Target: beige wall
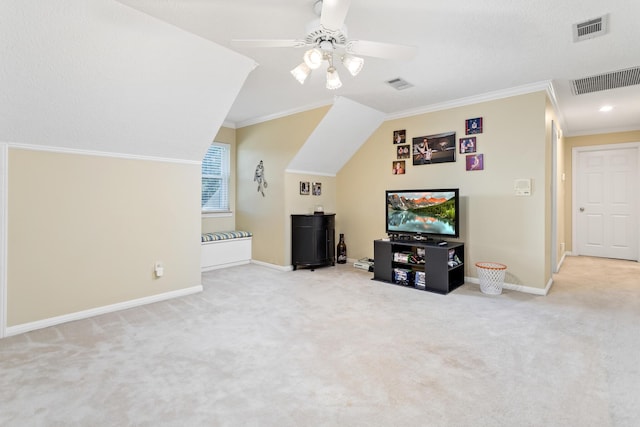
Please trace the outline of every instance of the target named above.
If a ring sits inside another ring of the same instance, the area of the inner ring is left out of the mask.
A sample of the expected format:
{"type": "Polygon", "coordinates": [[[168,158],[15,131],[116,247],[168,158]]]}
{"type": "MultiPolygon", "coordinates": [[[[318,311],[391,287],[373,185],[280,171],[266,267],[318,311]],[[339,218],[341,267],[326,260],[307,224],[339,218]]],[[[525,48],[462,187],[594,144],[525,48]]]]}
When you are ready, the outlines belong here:
{"type": "Polygon", "coordinates": [[[8,158],[9,169],[8,212],[7,327],[200,285],[199,244],[200,222],[200,166],[194,163],[175,163],[35,151],[10,148],[8,158]],[[153,270],[156,260],[164,264],[164,278],[154,278],[153,270]]]}
{"type": "Polygon", "coordinates": [[[475,261],[494,260],[508,265],[507,282],[541,288],[549,283],[554,262],[558,263],[566,251],[571,251],[571,158],[572,147],[578,146],[640,141],[640,131],[567,138],[560,132],[555,154],[557,159],[555,212],[557,224],[556,260],[551,260],[552,192],[552,121],[559,122],[544,91],[515,97],[388,121],[378,129],[334,178],[286,172],[286,166],[327,110],[319,109],[252,126],[238,130],[238,170],[242,171],[238,181],[238,227],[256,232],[254,259],[278,265],[290,265],[290,213],[310,213],[316,204],[322,204],[327,212],[336,212],[336,233],[345,233],[350,259],[373,256],[373,240],[384,236],[384,189],[459,187],[462,195],[461,240],[465,241],[467,250],[466,275],[476,277],[475,261]],[[455,163],[418,166],[407,165],[406,175],[392,175],[390,171],[396,153],[390,136],[396,129],[407,129],[409,143],[413,137],[455,130],[458,139],[464,135],[464,120],[473,117],[484,117],[485,131],[478,136],[478,152],[485,154],[485,171],[467,173],[463,156],[458,153],[455,163]],[[258,197],[253,179],[253,172],[260,159],[264,160],[269,187],[265,198],[258,197]],[[299,196],[299,184],[302,180],[323,182],[323,196],[316,201],[313,196],[299,196]],[[534,194],[530,197],[515,197],[513,189],[514,179],[532,178],[534,194]]]}
{"type": "MultiPolygon", "coordinates": [[[[253,232],[252,256],[254,260],[276,265],[285,266],[290,265],[290,219],[291,209],[302,209],[302,205],[308,202],[299,201],[296,178],[288,176],[286,169],[289,163],[329,109],[328,106],[238,129],[236,133],[237,141],[237,177],[236,228],[253,232]],[[257,183],[253,181],[256,167],[263,160],[265,177],[268,184],[264,198],[257,190],[257,183]]],[[[321,182],[330,181],[320,177],[316,180],[321,182]]],[[[311,200],[315,196],[305,196],[311,200]]],[[[330,199],[322,198],[325,203],[330,199]]]]}
{"type": "Polygon", "coordinates": [[[574,148],[579,147],[593,146],[624,143],[640,142],[640,130],[636,131],[597,134],[584,136],[566,137],[564,147],[564,165],[566,173],[566,180],[565,184],[566,192],[566,208],[564,218],[564,227],[566,231],[566,251],[573,251],[572,230],[573,232],[572,213],[572,201],[573,195],[572,190],[573,180],[572,157],[574,148]]]}
{"type": "Polygon", "coordinates": [[[385,122],[349,161],[337,176],[337,212],[340,219],[340,233],[345,233],[350,258],[373,257],[373,240],[385,237],[384,194],[385,189],[439,188],[458,187],[461,195],[461,240],[465,242],[466,258],[465,275],[477,277],[474,264],[479,261],[492,261],[505,263],[509,267],[506,282],[543,289],[550,279],[549,254],[546,245],[549,218],[546,163],[549,157],[546,106],[546,93],[539,92],[531,94],[414,116],[385,122]],[[455,131],[457,139],[464,136],[465,119],[483,117],[485,131],[477,136],[478,153],[484,153],[484,171],[465,171],[464,155],[458,153],[456,162],[440,164],[413,166],[408,163],[405,175],[391,175],[391,164],[395,157],[395,148],[391,142],[393,130],[406,129],[409,142],[413,137],[455,131]],[[514,192],[514,181],[520,178],[532,178],[533,195],[529,197],[515,197],[514,192]]]}
{"type": "Polygon", "coordinates": [[[229,202],[231,214],[222,214],[214,216],[202,217],[202,232],[227,231],[236,229],[235,220],[236,198],[236,135],[235,129],[225,127],[221,127],[218,133],[214,139],[214,142],[226,143],[230,145],[230,171],[229,194],[229,202]]]}

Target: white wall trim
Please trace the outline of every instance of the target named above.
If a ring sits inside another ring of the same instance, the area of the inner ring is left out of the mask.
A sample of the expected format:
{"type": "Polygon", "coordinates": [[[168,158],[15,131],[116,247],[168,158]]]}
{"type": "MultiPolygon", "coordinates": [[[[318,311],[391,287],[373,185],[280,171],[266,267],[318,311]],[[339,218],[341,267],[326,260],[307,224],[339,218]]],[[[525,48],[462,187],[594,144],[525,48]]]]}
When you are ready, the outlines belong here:
{"type": "Polygon", "coordinates": [[[274,269],[281,271],[291,271],[293,270],[293,266],[289,265],[290,266],[282,266],[274,264],[264,262],[251,259],[251,264],[261,265],[262,266],[274,269]]]}
{"type": "Polygon", "coordinates": [[[627,126],[629,127],[607,128],[602,128],[577,132],[568,132],[563,135],[567,137],[586,136],[613,133],[632,132],[640,130],[640,127],[636,126],[627,126]]]}
{"type": "MultiPolygon", "coordinates": [[[[502,99],[509,97],[544,91],[548,94],[556,110],[562,128],[564,119],[558,113],[557,103],[554,90],[551,81],[543,81],[526,85],[486,93],[478,95],[445,102],[389,114],[385,116],[384,120],[394,120],[432,112],[438,111],[490,101],[502,99]]],[[[236,128],[240,128],[276,119],[330,105],[336,100],[329,102],[318,102],[318,103],[280,112],[265,116],[234,123],[230,122],[225,122],[225,127],[236,128]]]]}
{"type": "Polygon", "coordinates": [[[564,262],[566,257],[567,256],[572,255],[568,252],[564,252],[561,257],[560,261],[558,262],[557,269],[558,273],[560,270],[560,269],[564,262]]]}
{"type": "Polygon", "coordinates": [[[203,212],[201,215],[202,218],[214,218],[227,217],[231,217],[233,216],[233,212],[203,212]]]}
{"type": "Polygon", "coordinates": [[[439,111],[496,100],[542,91],[550,93],[550,81],[545,81],[534,83],[507,89],[490,92],[474,96],[462,98],[441,103],[434,104],[419,108],[400,112],[387,115],[385,120],[393,120],[439,111]]]}
{"type": "Polygon", "coordinates": [[[284,111],[256,118],[238,122],[236,123],[236,127],[240,128],[280,118],[286,117],[291,115],[308,111],[322,107],[333,105],[335,98],[330,101],[322,101],[317,103],[304,106],[297,108],[284,111]]]}
{"type": "MultiPolygon", "coordinates": [[[[525,293],[543,296],[547,295],[553,283],[551,278],[544,289],[521,285],[507,283],[503,283],[503,289],[507,289],[525,293]]],[[[472,277],[465,277],[465,283],[470,283],[474,284],[479,285],[479,279],[472,277]]]]}
{"type": "Polygon", "coordinates": [[[17,149],[36,151],[51,152],[65,154],[72,154],[92,156],[117,158],[121,159],[138,160],[184,164],[195,165],[202,165],[201,161],[148,156],[122,153],[108,152],[90,150],[76,149],[61,147],[57,147],[43,146],[31,144],[13,143],[8,143],[9,147],[17,149]]]}
{"type": "Polygon", "coordinates": [[[286,169],[285,172],[286,173],[294,174],[309,175],[325,176],[330,177],[336,177],[336,173],[331,173],[312,171],[306,171],[300,170],[286,169]]]}
{"type": "Polygon", "coordinates": [[[6,143],[0,143],[0,339],[6,336],[7,306],[7,237],[8,228],[7,223],[8,209],[7,202],[8,180],[8,149],[6,143]]]}
{"type": "Polygon", "coordinates": [[[73,313],[68,314],[19,325],[8,327],[6,331],[6,336],[11,336],[72,321],[80,320],[100,315],[136,307],[189,295],[203,291],[203,287],[201,284],[192,287],[141,298],[73,313]]]}

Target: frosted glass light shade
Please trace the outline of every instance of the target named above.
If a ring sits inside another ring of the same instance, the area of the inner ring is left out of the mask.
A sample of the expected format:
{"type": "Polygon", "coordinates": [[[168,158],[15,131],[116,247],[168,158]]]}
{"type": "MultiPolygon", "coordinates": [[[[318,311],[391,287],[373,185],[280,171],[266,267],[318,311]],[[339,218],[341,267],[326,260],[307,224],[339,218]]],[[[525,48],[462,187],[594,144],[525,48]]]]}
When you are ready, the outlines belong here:
{"type": "Polygon", "coordinates": [[[332,90],[339,89],[342,85],[341,81],[335,67],[332,66],[327,69],[326,82],[326,88],[332,90]]]}
{"type": "Polygon", "coordinates": [[[316,48],[314,48],[305,52],[303,58],[306,65],[312,70],[319,68],[322,63],[323,59],[323,54],[321,50],[316,48]]]}
{"type": "Polygon", "coordinates": [[[342,62],[344,66],[345,66],[352,76],[356,76],[362,69],[364,64],[364,59],[359,57],[353,56],[346,54],[342,58],[342,62]]]}
{"type": "Polygon", "coordinates": [[[310,74],[311,70],[306,63],[303,62],[291,71],[291,74],[301,83],[299,84],[304,84],[305,81],[310,74]]]}

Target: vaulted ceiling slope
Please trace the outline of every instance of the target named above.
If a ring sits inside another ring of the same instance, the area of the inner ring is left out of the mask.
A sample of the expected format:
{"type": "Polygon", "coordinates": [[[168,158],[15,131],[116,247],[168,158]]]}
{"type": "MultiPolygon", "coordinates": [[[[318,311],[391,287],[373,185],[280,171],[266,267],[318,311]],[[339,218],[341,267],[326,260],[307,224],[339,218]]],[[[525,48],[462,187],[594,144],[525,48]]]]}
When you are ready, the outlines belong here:
{"type": "Polygon", "coordinates": [[[20,144],[174,159],[199,161],[225,119],[247,76],[254,67],[254,61],[242,55],[112,0],[3,0],[0,7],[1,62],[0,67],[0,141],[20,144]]]}
{"type": "Polygon", "coordinates": [[[338,97],[331,108],[287,167],[287,172],[306,173],[335,176],[338,172],[366,141],[384,120],[386,114],[343,97],[338,97]]]}

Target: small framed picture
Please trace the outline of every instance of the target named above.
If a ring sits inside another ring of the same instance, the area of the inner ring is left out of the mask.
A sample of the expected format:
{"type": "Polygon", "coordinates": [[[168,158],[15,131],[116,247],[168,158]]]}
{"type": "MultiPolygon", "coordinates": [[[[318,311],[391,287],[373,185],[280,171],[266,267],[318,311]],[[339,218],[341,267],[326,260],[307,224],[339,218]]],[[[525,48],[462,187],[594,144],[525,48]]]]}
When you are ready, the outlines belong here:
{"type": "Polygon", "coordinates": [[[466,135],[477,134],[479,134],[483,132],[483,119],[484,118],[480,117],[479,118],[467,119],[465,122],[466,135]]]}
{"type": "Polygon", "coordinates": [[[401,161],[394,161],[392,167],[392,174],[397,175],[405,174],[405,161],[403,160],[401,161]]]}
{"type": "Polygon", "coordinates": [[[473,155],[467,155],[466,158],[466,170],[469,171],[484,170],[483,154],[475,154],[473,155]]]}
{"type": "Polygon", "coordinates": [[[397,130],[393,132],[393,143],[396,144],[404,144],[406,141],[406,130],[397,130]]]}
{"type": "Polygon", "coordinates": [[[475,153],[476,151],[476,137],[469,137],[465,138],[460,138],[459,142],[460,148],[459,146],[460,151],[458,151],[462,154],[469,153],[475,153]]]}
{"type": "Polygon", "coordinates": [[[312,194],[315,196],[320,196],[321,194],[321,185],[323,185],[319,182],[313,182],[312,185],[312,194]]]}
{"type": "Polygon", "coordinates": [[[300,195],[309,195],[310,193],[310,182],[300,181],[300,195]]]}
{"type": "Polygon", "coordinates": [[[397,159],[407,159],[411,157],[411,152],[409,143],[405,145],[398,145],[397,148],[397,159]]]}

